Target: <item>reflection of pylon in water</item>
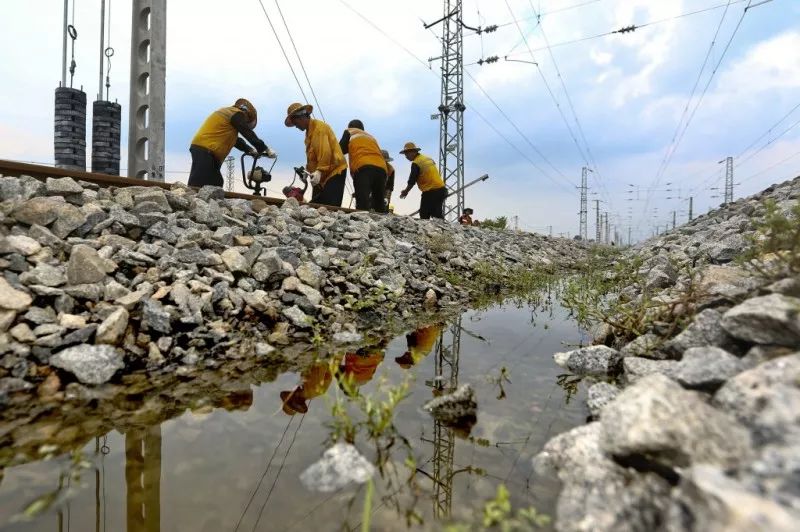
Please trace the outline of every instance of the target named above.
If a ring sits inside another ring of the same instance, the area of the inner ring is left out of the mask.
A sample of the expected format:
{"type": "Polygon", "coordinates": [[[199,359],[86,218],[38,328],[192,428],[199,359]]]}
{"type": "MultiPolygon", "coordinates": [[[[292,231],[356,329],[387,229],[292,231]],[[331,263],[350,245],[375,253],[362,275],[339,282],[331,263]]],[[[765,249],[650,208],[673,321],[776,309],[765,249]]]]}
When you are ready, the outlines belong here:
{"type": "MultiPolygon", "coordinates": [[[[433,444],[434,514],[435,519],[450,517],[452,506],[452,496],[454,453],[455,447],[454,430],[443,425],[439,421],[435,421],[433,439],[422,438],[423,442],[433,444]]],[[[451,391],[458,387],[458,376],[460,349],[461,325],[460,317],[448,329],[444,329],[436,346],[435,373],[435,379],[425,383],[438,391],[451,391]]]]}

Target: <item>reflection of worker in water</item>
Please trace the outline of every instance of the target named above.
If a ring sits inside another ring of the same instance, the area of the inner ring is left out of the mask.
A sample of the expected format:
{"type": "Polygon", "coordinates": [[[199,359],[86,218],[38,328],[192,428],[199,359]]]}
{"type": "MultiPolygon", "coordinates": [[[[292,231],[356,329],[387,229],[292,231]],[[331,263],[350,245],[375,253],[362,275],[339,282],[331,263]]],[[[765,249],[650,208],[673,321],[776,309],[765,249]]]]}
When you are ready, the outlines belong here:
{"type": "Polygon", "coordinates": [[[425,327],[419,328],[415,331],[406,335],[408,350],[401,356],[394,359],[402,368],[407,369],[417,364],[431,352],[437,340],[441,336],[443,325],[431,325],[425,327]]]}
{"type": "Polygon", "coordinates": [[[289,415],[293,415],[297,413],[307,414],[308,408],[307,401],[324,394],[330,385],[332,380],[332,375],[330,369],[330,364],[327,360],[316,363],[302,373],[302,384],[298,386],[292,391],[284,391],[280,392],[280,397],[283,403],[283,412],[289,415]]]}
{"type": "Polygon", "coordinates": [[[344,358],[339,367],[339,372],[336,377],[340,380],[340,385],[346,392],[349,387],[357,388],[370,381],[374,376],[378,366],[384,359],[384,355],[385,343],[376,347],[359,349],[355,352],[346,353],[344,358]],[[347,383],[342,387],[342,382],[347,383]]]}

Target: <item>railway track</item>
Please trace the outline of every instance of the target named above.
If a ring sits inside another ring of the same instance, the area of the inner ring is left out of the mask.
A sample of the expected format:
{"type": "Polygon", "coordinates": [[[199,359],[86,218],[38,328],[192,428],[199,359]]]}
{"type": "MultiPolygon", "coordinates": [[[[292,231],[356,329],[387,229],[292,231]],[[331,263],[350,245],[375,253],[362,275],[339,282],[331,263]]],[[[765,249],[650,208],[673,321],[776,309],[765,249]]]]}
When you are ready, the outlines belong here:
{"type": "MultiPolygon", "coordinates": [[[[49,177],[55,178],[68,177],[81,181],[92,183],[102,187],[130,187],[134,186],[155,187],[169,190],[173,184],[163,182],[151,181],[135,178],[116,176],[105,174],[66,169],[43,165],[25,163],[0,159],[0,175],[19,177],[24,175],[43,180],[49,177]]],[[[259,200],[263,201],[267,204],[281,206],[285,200],[281,198],[258,196],[234,192],[225,192],[225,197],[232,199],[259,200]]],[[[356,209],[329,206],[325,205],[326,209],[347,212],[355,212],[356,209]]],[[[307,204],[313,207],[324,207],[321,205],[307,204]]]]}

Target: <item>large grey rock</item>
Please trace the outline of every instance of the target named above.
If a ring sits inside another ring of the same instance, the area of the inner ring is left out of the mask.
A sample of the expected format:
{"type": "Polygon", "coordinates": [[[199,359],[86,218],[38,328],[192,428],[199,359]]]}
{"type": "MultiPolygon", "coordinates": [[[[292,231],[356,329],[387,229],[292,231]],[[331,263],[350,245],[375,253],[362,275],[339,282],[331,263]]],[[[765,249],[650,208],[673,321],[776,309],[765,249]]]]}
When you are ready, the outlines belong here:
{"type": "Polygon", "coordinates": [[[32,303],[33,299],[29,294],[21,290],[19,290],[11,286],[1,274],[0,277],[0,309],[18,311],[25,311],[32,303]]]}
{"type": "Polygon", "coordinates": [[[599,418],[603,407],[613,401],[619,395],[620,389],[612,384],[605,382],[598,382],[589,387],[587,391],[587,405],[593,418],[599,418]]]}
{"type": "Polygon", "coordinates": [[[708,391],[714,391],[727,380],[746,369],[745,365],[741,359],[718,347],[694,347],[685,351],[681,360],[673,368],[669,376],[687,388],[708,391]]]}
{"type": "Polygon", "coordinates": [[[45,184],[47,192],[51,195],[60,195],[81,194],[85,189],[73,179],[69,177],[65,177],[63,178],[47,178],[45,184]]]}
{"type": "Polygon", "coordinates": [[[230,272],[235,273],[247,273],[249,269],[246,259],[239,253],[239,251],[233,248],[229,248],[220,254],[221,259],[230,272]]]}
{"type": "Polygon", "coordinates": [[[722,326],[732,336],[752,343],[791,346],[800,346],[800,298],[789,297],[779,294],[772,294],[765,296],[749,299],[726,312],[723,317],[722,326]]]}
{"type": "Polygon", "coordinates": [[[363,457],[353,445],[339,442],[325,452],[320,460],[314,463],[301,473],[300,479],[307,490],[327,493],[336,491],[352,483],[363,484],[373,477],[375,473],[375,468],[367,459],[363,457]]]}
{"type": "Polygon", "coordinates": [[[652,333],[646,333],[633,340],[620,349],[620,355],[623,357],[633,356],[660,359],[666,358],[666,354],[660,349],[665,341],[662,338],[652,333]]]}
{"type": "Polygon", "coordinates": [[[557,501],[556,529],[561,532],[630,531],[658,530],[667,507],[670,484],[653,473],[639,474],[635,470],[622,467],[616,463],[603,452],[600,445],[601,422],[594,422],[571,430],[550,440],[533,460],[535,470],[542,475],[555,471],[563,485],[557,501]]]}
{"type": "Polygon", "coordinates": [[[25,201],[11,212],[11,216],[18,221],[30,225],[36,224],[42,226],[47,226],[56,220],[61,207],[65,205],[63,199],[58,199],[50,197],[35,197],[25,201]]]}
{"type": "Polygon", "coordinates": [[[702,269],[696,289],[699,301],[708,305],[730,301],[737,301],[759,286],[759,281],[751,274],[741,268],[730,266],[709,265],[702,269]]]}
{"type": "Polygon", "coordinates": [[[285,317],[289,319],[292,324],[297,327],[303,328],[307,328],[311,326],[311,319],[296,305],[288,308],[283,309],[282,313],[285,317]]]}
{"type": "Polygon", "coordinates": [[[679,355],[688,349],[695,347],[715,346],[730,350],[735,348],[735,340],[725,330],[722,325],[722,315],[716,309],[705,309],[694,317],[693,321],[679,334],[665,344],[665,349],[675,354],[679,355]]]}
{"type": "Polygon", "coordinates": [[[83,244],[73,246],[67,268],[67,280],[70,285],[77,285],[98,283],[104,280],[107,274],[108,265],[105,259],[101,258],[95,249],[83,244]]]}
{"type": "Polygon", "coordinates": [[[800,352],[791,355],[778,358],[741,373],[727,382],[715,394],[713,404],[734,416],[751,430],[756,441],[762,444],[773,442],[800,442],[800,352]]]}
{"type": "Polygon", "coordinates": [[[470,384],[464,384],[451,393],[437,397],[427,402],[422,408],[431,414],[434,418],[447,425],[459,425],[465,423],[474,422],[476,418],[477,404],[474,392],[470,384]]]}
{"type": "Polygon", "coordinates": [[[122,353],[118,350],[109,346],[99,346],[84,344],[63,350],[50,357],[49,363],[54,366],[65,370],[75,375],[79,381],[85,384],[98,385],[108,382],[116,372],[124,367],[122,353]]]}
{"type": "Polygon", "coordinates": [[[6,242],[12,250],[27,257],[38,253],[42,248],[41,244],[35,240],[27,236],[21,235],[11,235],[6,238],[6,242]]]}
{"type": "Polygon", "coordinates": [[[673,494],[673,501],[669,509],[664,529],[670,532],[697,531],[710,532],[750,532],[755,531],[790,532],[797,531],[800,515],[754,492],[748,490],[740,483],[729,477],[721,469],[707,465],[696,465],[682,472],[680,484],[673,494]]]}
{"type": "Polygon", "coordinates": [[[86,223],[87,219],[87,215],[79,208],[69,204],[64,204],[58,209],[57,216],[51,227],[53,234],[59,238],[64,239],[77,229],[86,223]]]}
{"type": "Polygon", "coordinates": [[[297,267],[296,270],[297,277],[304,283],[314,288],[319,288],[322,282],[323,276],[324,275],[322,269],[316,264],[312,262],[306,262],[297,267]]]}
{"type": "Polygon", "coordinates": [[[40,261],[33,269],[20,275],[20,283],[27,285],[41,285],[49,287],[57,287],[67,283],[67,277],[65,272],[61,266],[56,267],[40,261]]]}
{"type": "Polygon", "coordinates": [[[170,334],[172,330],[170,313],[162,304],[155,300],[151,299],[146,299],[142,307],[142,324],[145,328],[166,334],[170,334]]]}
{"type": "Polygon", "coordinates": [[[648,375],[657,374],[662,374],[671,377],[676,366],[677,362],[673,360],[655,360],[639,357],[625,357],[622,362],[624,378],[627,383],[633,383],[648,375]]]}
{"type": "Polygon", "coordinates": [[[120,307],[110,314],[98,327],[96,335],[96,343],[103,344],[115,345],[119,343],[123,336],[127,327],[129,318],[129,313],[124,307],[120,307]]]}
{"type": "Polygon", "coordinates": [[[749,432],[732,417],[710,406],[695,392],[685,390],[676,383],[663,375],[652,375],[643,378],[623,391],[615,400],[604,408],[602,418],[602,449],[610,455],[620,457],[643,457],[647,460],[666,467],[685,467],[691,464],[702,463],[717,464],[726,467],[738,465],[749,457],[752,452],[749,432]]]}
{"type": "Polygon", "coordinates": [[[595,345],[581,348],[567,352],[555,353],[553,357],[556,364],[567,369],[573,373],[580,375],[609,375],[619,372],[622,358],[619,352],[606,346],[600,345],[595,345]]]}

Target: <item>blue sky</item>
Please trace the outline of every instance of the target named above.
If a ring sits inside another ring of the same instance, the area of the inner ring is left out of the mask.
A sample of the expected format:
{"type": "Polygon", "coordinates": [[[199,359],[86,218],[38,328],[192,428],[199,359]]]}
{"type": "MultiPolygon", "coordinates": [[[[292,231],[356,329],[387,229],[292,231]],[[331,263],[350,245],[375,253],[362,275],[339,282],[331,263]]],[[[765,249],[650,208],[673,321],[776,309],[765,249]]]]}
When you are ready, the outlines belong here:
{"type": "MultiPolygon", "coordinates": [[[[800,0],[773,0],[748,11],[666,171],[658,172],[725,8],[676,19],[681,14],[727,3],[722,0],[464,0],[464,21],[471,26],[520,21],[483,36],[465,36],[465,68],[525,135],[521,136],[465,73],[465,142],[466,180],[488,172],[492,179],[468,190],[467,201],[478,217],[517,216],[523,229],[574,234],[578,228],[579,197],[576,188],[584,161],[556,107],[555,98],[584,150],[591,148],[590,200],[599,199],[623,234],[631,212],[634,238],[649,236],[654,226],[669,223],[674,209],[683,218],[691,194],[696,214],[720,203],[709,188],[719,185],[720,159],[739,154],[800,101],[800,0]],[[671,19],[636,31],[551,48],[585,137],[582,141],[552,58],[546,49],[529,54],[520,32],[533,50],[545,47],[543,31],[551,45],[662,19],[671,19]],[[473,64],[482,56],[500,55],[499,63],[481,66],[473,64]],[[532,142],[558,171],[554,171],[531,147],[532,142]],[[478,114],[488,120],[511,144],[499,136],[478,114]],[[539,66],[502,60],[538,61],[539,66]],[[533,12],[544,13],[538,25],[533,12]],[[552,88],[551,98],[541,76],[552,88]]],[[[442,5],[433,0],[346,0],[348,4],[379,26],[403,48],[364,22],[340,0],[279,1],[328,123],[339,133],[351,118],[360,118],[386,149],[396,154],[404,142],[412,139],[434,158],[438,151],[438,124],[429,118],[440,102],[436,62],[426,69],[427,58],[440,55],[439,41],[420,23],[441,17],[442,5]]],[[[244,95],[259,108],[258,134],[280,154],[273,194],[289,179],[291,167],[303,163],[302,134],[281,124],[287,105],[302,98],[257,0],[231,0],[223,5],[209,0],[170,0],[168,7],[167,91],[167,179],[185,180],[189,164],[188,143],[207,113],[244,95]]],[[[60,77],[62,1],[58,0],[18,0],[5,3],[0,28],[0,74],[6,82],[0,88],[0,158],[52,162],[52,95],[60,77]]],[[[796,127],[736,168],[737,196],[750,194],[800,172],[800,130],[796,127]]],[[[99,0],[80,0],[75,16],[78,29],[76,85],[84,85],[91,101],[97,88],[99,0]]],[[[115,0],[112,13],[113,65],[111,95],[124,105],[123,146],[127,122],[130,2],[115,0]]],[[[726,13],[696,96],[706,83],[748,2],[733,0],[726,13]]],[[[274,0],[263,0],[302,79],[274,0]]],[[[800,120],[799,108],[741,159],[800,120]]],[[[394,200],[398,213],[417,209],[418,194],[394,200]]],[[[397,155],[398,180],[404,182],[409,165],[397,155]]],[[[589,235],[594,233],[594,212],[589,213],[589,235]]]]}

